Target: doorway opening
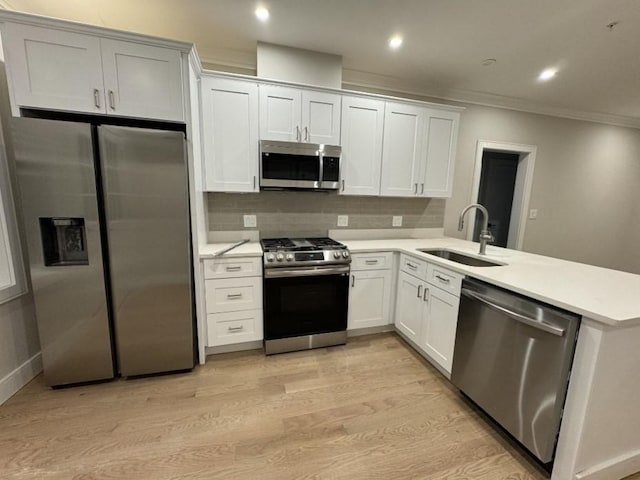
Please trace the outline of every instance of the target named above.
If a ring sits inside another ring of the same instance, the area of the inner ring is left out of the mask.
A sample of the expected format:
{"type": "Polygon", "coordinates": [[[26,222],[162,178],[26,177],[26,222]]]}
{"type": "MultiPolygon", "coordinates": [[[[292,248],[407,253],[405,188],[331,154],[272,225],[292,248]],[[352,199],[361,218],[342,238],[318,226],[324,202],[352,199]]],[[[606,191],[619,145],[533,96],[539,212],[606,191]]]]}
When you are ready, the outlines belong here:
{"type": "MultiPolygon", "coordinates": [[[[521,250],[524,242],[524,235],[528,213],[536,151],[536,146],[483,141],[479,141],[477,146],[473,188],[472,189],[472,203],[480,203],[489,210],[489,229],[495,238],[494,245],[521,250]]],[[[467,239],[477,241],[481,228],[479,215],[475,215],[473,223],[474,227],[467,230],[467,239]]]]}

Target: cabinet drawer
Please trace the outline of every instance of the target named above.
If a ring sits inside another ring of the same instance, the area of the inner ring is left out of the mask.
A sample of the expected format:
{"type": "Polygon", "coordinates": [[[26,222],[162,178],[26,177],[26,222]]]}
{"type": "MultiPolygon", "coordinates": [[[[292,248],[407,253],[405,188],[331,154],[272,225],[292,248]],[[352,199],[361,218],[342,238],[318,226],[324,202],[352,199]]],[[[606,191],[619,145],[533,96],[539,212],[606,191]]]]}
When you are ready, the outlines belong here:
{"type": "Polygon", "coordinates": [[[262,275],[262,257],[248,257],[246,258],[225,258],[205,259],[203,262],[205,279],[228,278],[258,276],[262,275]]]}
{"type": "Polygon", "coordinates": [[[461,285],[464,275],[458,273],[436,265],[430,264],[428,265],[427,280],[429,283],[442,289],[445,291],[458,296],[460,295],[461,285]]]}
{"type": "Polygon", "coordinates": [[[263,311],[259,309],[239,312],[227,312],[207,315],[208,337],[208,346],[215,346],[226,345],[251,341],[258,341],[263,339],[263,311]]]}
{"type": "Polygon", "coordinates": [[[216,313],[258,309],[262,308],[262,278],[258,277],[249,277],[247,278],[241,278],[214,280],[206,280],[205,284],[206,300],[206,309],[207,313],[216,313]]]}
{"type": "Polygon", "coordinates": [[[391,269],[392,261],[392,253],[388,252],[383,252],[379,253],[371,253],[353,254],[352,256],[351,271],[374,270],[384,270],[391,269]]]}
{"type": "Polygon", "coordinates": [[[400,270],[415,276],[423,280],[427,278],[427,263],[409,256],[402,254],[400,257],[400,270]]]}

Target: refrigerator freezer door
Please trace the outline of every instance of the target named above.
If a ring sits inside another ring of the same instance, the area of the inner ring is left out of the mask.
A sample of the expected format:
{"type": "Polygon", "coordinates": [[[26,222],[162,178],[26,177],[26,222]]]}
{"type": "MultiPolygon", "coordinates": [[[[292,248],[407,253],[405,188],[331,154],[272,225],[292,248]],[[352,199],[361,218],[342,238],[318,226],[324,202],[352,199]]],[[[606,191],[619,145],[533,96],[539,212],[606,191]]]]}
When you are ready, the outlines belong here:
{"type": "Polygon", "coordinates": [[[112,378],[114,371],[106,295],[90,125],[85,124],[31,119],[12,119],[15,156],[28,249],[31,275],[43,359],[45,380],[48,385],[56,386],[112,378]]]}
{"type": "Polygon", "coordinates": [[[130,376],[188,369],[194,367],[194,349],[191,289],[190,242],[187,170],[182,133],[110,126],[100,126],[99,131],[101,164],[105,194],[114,318],[120,373],[124,376],[130,376]]]}

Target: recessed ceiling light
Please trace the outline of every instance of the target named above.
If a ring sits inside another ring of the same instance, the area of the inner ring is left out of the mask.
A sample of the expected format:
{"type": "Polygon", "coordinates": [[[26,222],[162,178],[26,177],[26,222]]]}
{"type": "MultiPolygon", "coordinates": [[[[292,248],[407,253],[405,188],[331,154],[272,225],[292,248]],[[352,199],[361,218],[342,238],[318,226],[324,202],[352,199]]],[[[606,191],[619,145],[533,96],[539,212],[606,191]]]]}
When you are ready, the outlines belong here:
{"type": "Polygon", "coordinates": [[[403,38],[399,35],[393,35],[389,40],[389,47],[393,49],[397,49],[401,46],[403,42],[403,38]]]}
{"type": "Polygon", "coordinates": [[[255,9],[255,14],[258,20],[262,21],[260,22],[265,22],[269,19],[270,15],[269,11],[267,8],[263,7],[259,7],[255,9]]]}
{"type": "Polygon", "coordinates": [[[557,70],[554,68],[548,68],[544,70],[539,74],[538,79],[541,81],[547,81],[554,77],[557,73],[557,70]]]}

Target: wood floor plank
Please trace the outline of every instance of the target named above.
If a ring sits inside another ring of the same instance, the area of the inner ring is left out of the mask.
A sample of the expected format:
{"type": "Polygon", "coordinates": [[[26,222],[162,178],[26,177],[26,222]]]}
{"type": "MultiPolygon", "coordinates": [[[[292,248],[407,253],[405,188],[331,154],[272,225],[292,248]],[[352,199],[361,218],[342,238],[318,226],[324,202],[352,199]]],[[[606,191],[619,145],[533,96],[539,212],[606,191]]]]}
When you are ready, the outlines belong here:
{"type": "Polygon", "coordinates": [[[51,391],[37,378],[0,408],[0,479],[5,480],[31,479],[90,480],[117,479],[138,480],[218,479],[231,480],[343,479],[356,480],[420,479],[431,480],[540,480],[547,477],[525,453],[502,433],[497,432],[477,409],[462,398],[451,384],[393,333],[354,338],[345,346],[266,357],[260,351],[242,352],[214,356],[191,373],[112,382],[51,391]]]}

